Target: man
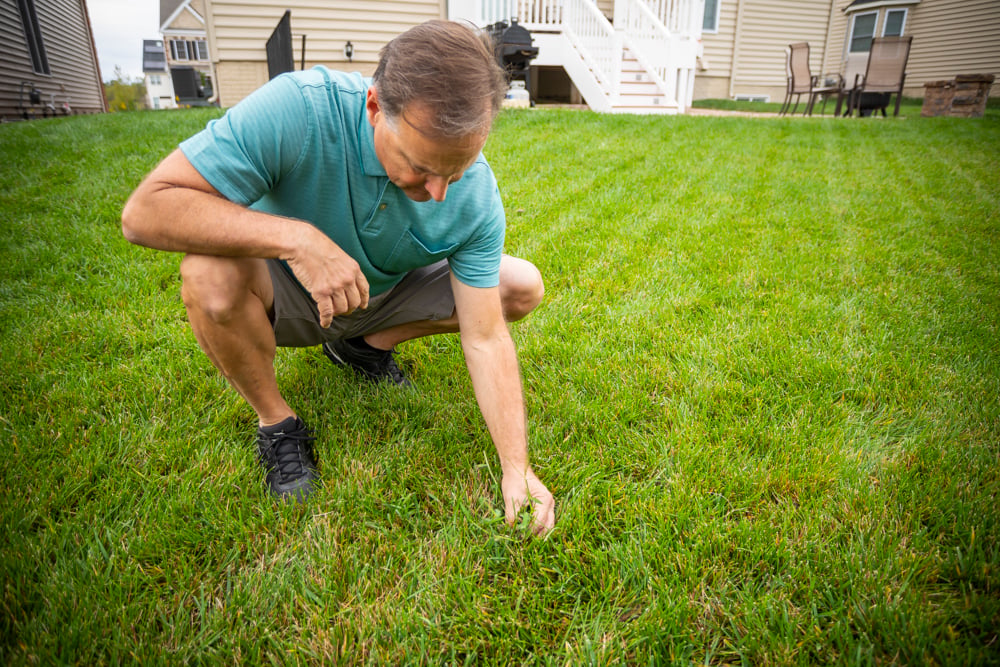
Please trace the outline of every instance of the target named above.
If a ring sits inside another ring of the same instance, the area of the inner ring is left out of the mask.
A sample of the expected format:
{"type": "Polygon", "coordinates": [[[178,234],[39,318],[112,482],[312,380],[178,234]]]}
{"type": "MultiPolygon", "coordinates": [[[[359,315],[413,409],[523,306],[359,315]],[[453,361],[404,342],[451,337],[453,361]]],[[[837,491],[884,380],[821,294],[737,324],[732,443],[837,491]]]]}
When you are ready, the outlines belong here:
{"type": "Polygon", "coordinates": [[[395,345],[422,336],[459,331],[474,391],[500,459],[506,519],[513,524],[521,507],[532,506],[534,532],[543,533],[554,525],[554,500],[529,465],[524,405],[515,351],[506,323],[531,313],[543,296],[542,277],[531,263],[502,254],[505,217],[493,174],[480,154],[507,86],[485,38],[461,24],[433,20],[401,34],[384,48],[373,81],[321,68],[279,76],[185,142],[141,182],[123,210],[123,233],[131,242],[162,250],[182,252],[182,295],[196,339],[213,363],[258,414],[258,453],[272,493],[302,502],[317,483],[311,432],[278,390],[273,363],[276,346],[320,346],[334,364],[348,366],[367,379],[410,386],[392,357],[395,345]]]}

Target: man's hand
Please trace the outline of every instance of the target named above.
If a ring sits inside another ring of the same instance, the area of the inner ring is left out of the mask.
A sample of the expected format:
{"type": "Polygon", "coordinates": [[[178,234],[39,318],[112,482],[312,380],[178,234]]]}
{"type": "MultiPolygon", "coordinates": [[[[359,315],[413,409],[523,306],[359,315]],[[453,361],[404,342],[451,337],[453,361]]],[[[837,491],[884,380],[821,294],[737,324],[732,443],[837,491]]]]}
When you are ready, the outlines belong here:
{"type": "Polygon", "coordinates": [[[543,535],[553,528],[555,521],[553,496],[530,468],[526,474],[507,473],[503,476],[501,484],[504,501],[506,522],[512,526],[516,524],[518,513],[526,505],[532,505],[533,511],[532,531],[536,535],[543,535]]]}
{"type": "Polygon", "coordinates": [[[367,308],[369,299],[369,285],[357,262],[315,227],[305,224],[302,239],[295,254],[286,260],[299,282],[304,286],[318,306],[321,327],[327,328],[335,316],[351,313],[358,308],[367,308]]]}

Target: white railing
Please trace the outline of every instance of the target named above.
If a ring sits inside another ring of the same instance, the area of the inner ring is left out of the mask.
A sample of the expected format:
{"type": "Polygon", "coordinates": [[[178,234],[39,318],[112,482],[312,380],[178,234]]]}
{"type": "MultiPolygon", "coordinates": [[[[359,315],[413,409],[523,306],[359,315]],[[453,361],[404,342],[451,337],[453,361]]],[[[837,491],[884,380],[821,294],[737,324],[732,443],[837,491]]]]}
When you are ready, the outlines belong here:
{"type": "Polygon", "coordinates": [[[695,26],[694,20],[701,21],[703,12],[703,2],[693,2],[689,0],[642,0],[650,10],[663,24],[667,30],[674,34],[683,35],[689,35],[695,26]]]}
{"type": "Polygon", "coordinates": [[[593,0],[563,0],[563,33],[573,47],[594,73],[606,95],[613,99],[617,97],[620,85],[623,46],[621,36],[601,12],[593,0]]]}
{"type": "MultiPolygon", "coordinates": [[[[615,26],[624,33],[625,43],[639,62],[650,74],[654,81],[669,98],[676,99],[676,77],[672,74],[677,65],[672,57],[674,37],[657,15],[653,13],[646,0],[617,0],[615,4],[615,26]]],[[[663,0],[662,5],[676,4],[677,0],[670,2],[663,0]]]]}
{"type": "Polygon", "coordinates": [[[515,6],[513,15],[519,23],[526,26],[531,30],[544,30],[549,29],[558,30],[563,22],[563,0],[513,0],[511,4],[515,6]]]}
{"type": "Polygon", "coordinates": [[[477,25],[484,26],[492,24],[501,21],[505,21],[509,22],[512,16],[516,16],[518,0],[478,0],[477,13],[474,21],[477,25]]]}

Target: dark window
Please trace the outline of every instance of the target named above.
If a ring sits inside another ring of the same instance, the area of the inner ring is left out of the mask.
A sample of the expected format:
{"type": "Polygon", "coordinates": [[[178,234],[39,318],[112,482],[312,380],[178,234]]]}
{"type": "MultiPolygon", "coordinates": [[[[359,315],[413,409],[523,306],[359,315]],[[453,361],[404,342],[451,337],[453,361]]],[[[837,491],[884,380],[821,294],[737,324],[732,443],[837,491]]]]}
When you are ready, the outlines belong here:
{"type": "Polygon", "coordinates": [[[174,40],[170,42],[172,55],[173,59],[179,61],[185,61],[189,60],[187,46],[187,42],[182,40],[174,40]]]}
{"type": "Polygon", "coordinates": [[[894,9],[888,11],[886,17],[883,32],[883,36],[902,36],[903,30],[907,13],[907,9],[894,9]]]}
{"type": "Polygon", "coordinates": [[[878,16],[877,11],[872,13],[860,14],[856,15],[854,19],[850,43],[849,52],[853,53],[862,52],[869,52],[871,49],[871,43],[875,33],[876,20],[878,16]]]}
{"type": "Polygon", "coordinates": [[[705,0],[705,4],[703,20],[703,31],[714,33],[718,31],[719,5],[720,0],[705,0]]]}
{"type": "Polygon", "coordinates": [[[51,73],[33,0],[17,0],[18,7],[34,72],[40,74],[50,75],[51,73]]]}

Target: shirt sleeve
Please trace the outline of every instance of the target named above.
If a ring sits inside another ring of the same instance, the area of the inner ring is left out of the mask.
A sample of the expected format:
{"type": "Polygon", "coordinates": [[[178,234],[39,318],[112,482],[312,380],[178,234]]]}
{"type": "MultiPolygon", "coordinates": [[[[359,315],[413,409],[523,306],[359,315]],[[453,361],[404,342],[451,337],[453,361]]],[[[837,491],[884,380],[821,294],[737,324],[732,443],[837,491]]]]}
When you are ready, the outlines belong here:
{"type": "Polygon", "coordinates": [[[180,149],[199,173],[228,200],[244,205],[251,205],[276,186],[282,176],[295,168],[301,159],[311,131],[309,112],[304,95],[295,80],[289,74],[275,78],[226,112],[222,118],[211,121],[204,130],[182,143],[180,149]]]}
{"type": "Polygon", "coordinates": [[[499,272],[505,237],[505,215],[499,191],[493,180],[493,193],[489,200],[480,208],[480,212],[485,209],[488,213],[474,235],[448,258],[450,269],[457,279],[464,284],[479,288],[496,287],[499,283],[499,272]]]}

